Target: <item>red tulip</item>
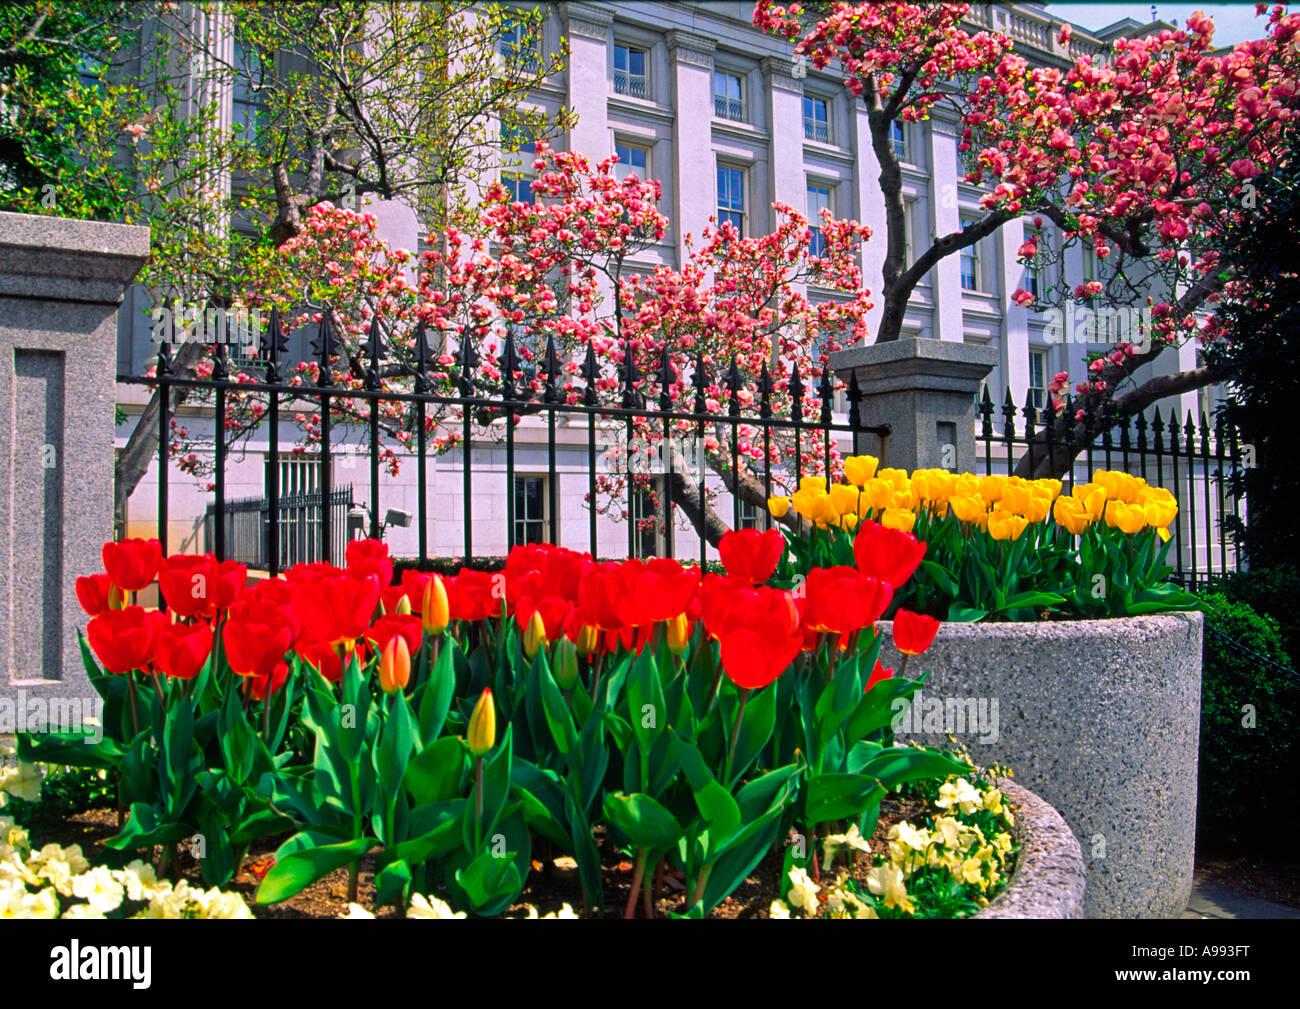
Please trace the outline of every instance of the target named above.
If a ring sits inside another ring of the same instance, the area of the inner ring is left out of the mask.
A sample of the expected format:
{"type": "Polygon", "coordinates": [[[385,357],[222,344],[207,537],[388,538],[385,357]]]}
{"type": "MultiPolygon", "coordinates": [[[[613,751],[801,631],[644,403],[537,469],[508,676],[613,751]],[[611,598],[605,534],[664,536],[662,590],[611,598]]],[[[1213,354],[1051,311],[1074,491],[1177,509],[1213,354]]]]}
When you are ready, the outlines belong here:
{"type": "Polygon", "coordinates": [[[743,579],[753,584],[763,584],[771,577],[786,547],[782,534],[776,529],[761,531],[754,529],[729,531],[719,541],[718,550],[721,561],[730,575],[743,579]]]}
{"type": "Polygon", "coordinates": [[[139,606],[129,606],[121,610],[109,610],[97,616],[88,623],[86,635],[91,648],[107,670],[114,673],[126,673],[134,669],[145,669],[153,657],[154,643],[161,624],[167,621],[166,614],[146,610],[139,606]]]}
{"type": "Polygon", "coordinates": [[[361,577],[373,574],[378,578],[381,588],[391,584],[393,576],[393,564],[388,554],[388,546],[381,541],[372,539],[359,539],[348,542],[345,551],[345,561],[348,572],[361,577]]]}
{"type": "Polygon", "coordinates": [[[126,592],[142,590],[152,582],[157,572],[161,558],[161,545],[157,539],[144,540],[137,537],[116,542],[104,543],[102,550],[102,558],[105,570],[113,582],[126,592]]]}
{"type": "Polygon", "coordinates": [[[210,597],[216,578],[216,562],[212,554],[197,555],[177,554],[162,559],[159,564],[158,577],[159,589],[170,610],[180,617],[192,618],[207,615],[212,611],[210,597]]]}
{"type": "Polygon", "coordinates": [[[79,603],[88,616],[95,617],[111,609],[110,594],[114,585],[107,574],[98,574],[84,577],[78,577],[75,581],[75,591],[79,603]]]}
{"type": "Polygon", "coordinates": [[[883,613],[892,598],[892,589],[889,584],[877,578],[864,575],[857,569],[845,566],[812,569],[807,578],[804,617],[804,625],[818,631],[841,634],[854,632],[873,624],[883,613]]]}
{"type": "Polygon", "coordinates": [[[305,634],[310,638],[332,644],[349,643],[362,636],[370,624],[379,601],[380,585],[378,577],[372,573],[364,575],[338,571],[318,575],[312,580],[298,583],[294,604],[306,626],[305,634]]]}
{"type": "Polygon", "coordinates": [[[411,654],[404,637],[399,634],[392,636],[382,650],[378,666],[378,679],[381,690],[390,694],[403,690],[409,684],[411,669],[411,654]]]}
{"type": "Polygon", "coordinates": [[[419,650],[423,639],[423,627],[421,617],[411,614],[403,614],[389,613],[379,618],[364,634],[367,641],[372,642],[376,651],[382,653],[392,638],[400,636],[406,643],[409,655],[414,654],[419,650]]]}
{"type": "Polygon", "coordinates": [[[505,580],[503,574],[473,571],[463,567],[456,576],[443,579],[448,598],[450,617],[455,620],[478,621],[501,615],[505,580]]]}
{"type": "Polygon", "coordinates": [[[759,689],[776,680],[792,663],[802,648],[802,638],[788,633],[768,620],[757,625],[736,627],[728,630],[721,638],[721,662],[726,673],[739,688],[759,689]]]}
{"type": "MultiPolygon", "coordinates": [[[[299,642],[293,649],[301,659],[316,668],[327,681],[335,684],[341,680],[344,666],[343,661],[335,647],[321,642],[299,642]]],[[[354,653],[359,664],[364,665],[367,653],[364,643],[358,642],[347,656],[349,662],[354,653]]]]}
{"type": "Polygon", "coordinates": [[[604,563],[591,566],[578,585],[577,601],[585,624],[596,627],[604,631],[616,630],[624,625],[618,612],[616,603],[621,586],[619,572],[619,565],[615,563],[604,563]]]}
{"type": "Polygon", "coordinates": [[[930,616],[919,614],[906,610],[900,609],[894,617],[893,630],[895,644],[900,653],[907,655],[918,655],[926,651],[930,646],[940,625],[940,621],[930,616]]]}
{"type": "Polygon", "coordinates": [[[858,569],[863,573],[887,583],[895,590],[904,586],[918,567],[925,555],[927,546],[911,534],[888,528],[870,520],[865,520],[860,525],[854,540],[854,555],[858,569]]]}
{"type": "Polygon", "coordinates": [[[292,634],[288,627],[256,622],[250,619],[230,618],[224,624],[222,638],[228,663],[233,671],[242,676],[265,677],[272,674],[278,664],[283,664],[284,657],[290,646],[292,634]]]}
{"type": "Polygon", "coordinates": [[[892,667],[883,667],[881,662],[877,659],[872,673],[864,689],[864,693],[869,691],[880,682],[893,678],[895,671],[892,667]]]}
{"type": "Polygon", "coordinates": [[[180,679],[191,679],[201,671],[211,652],[213,643],[213,633],[211,627],[204,623],[186,624],[169,624],[159,630],[155,644],[156,662],[159,669],[168,676],[180,679]]]}
{"type": "Polygon", "coordinates": [[[255,700],[265,700],[269,684],[272,695],[281,690],[287,678],[288,672],[288,665],[283,662],[278,662],[270,674],[259,676],[249,677],[244,681],[248,686],[250,696],[255,700]]]}

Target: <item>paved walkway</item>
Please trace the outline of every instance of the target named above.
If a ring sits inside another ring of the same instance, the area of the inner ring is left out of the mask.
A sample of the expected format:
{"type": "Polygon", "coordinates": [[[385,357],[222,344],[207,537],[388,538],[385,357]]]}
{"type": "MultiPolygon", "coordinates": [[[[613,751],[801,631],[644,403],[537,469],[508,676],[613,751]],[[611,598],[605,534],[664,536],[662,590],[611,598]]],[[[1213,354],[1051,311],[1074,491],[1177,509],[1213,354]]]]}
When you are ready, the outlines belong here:
{"type": "Polygon", "coordinates": [[[1193,886],[1187,909],[1182,915],[1182,919],[1233,919],[1240,918],[1263,919],[1300,919],[1300,910],[1238,893],[1213,884],[1196,882],[1193,886]]]}

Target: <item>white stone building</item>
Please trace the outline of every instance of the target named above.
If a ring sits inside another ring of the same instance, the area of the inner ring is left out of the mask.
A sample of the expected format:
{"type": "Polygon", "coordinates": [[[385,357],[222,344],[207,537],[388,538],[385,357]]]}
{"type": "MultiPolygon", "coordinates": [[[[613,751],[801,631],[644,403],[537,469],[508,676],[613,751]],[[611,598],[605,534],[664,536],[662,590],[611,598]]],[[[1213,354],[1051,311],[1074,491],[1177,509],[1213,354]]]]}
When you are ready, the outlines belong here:
{"type": "MultiPolygon", "coordinates": [[[[883,207],[864,109],[836,76],[793,61],[791,45],[751,28],[752,2],[550,3],[542,46],[554,52],[565,36],[571,49],[565,73],[537,82],[531,101],[552,111],[568,105],[578,113],[577,125],[561,144],[597,160],[617,151],[623,163],[663,184],[662,208],[673,224],[664,241],[641,256],[643,268],[680,261],[687,232],[698,235],[713,216],[731,219],[747,234],[762,234],[774,226],[773,201],[804,208],[812,219],[822,207],[872,225],[881,237],[864,245],[864,277],[877,290],[884,256],[883,207]]],[[[1068,371],[1073,383],[1084,379],[1086,346],[1053,342],[1043,318],[1011,303],[1010,292],[1033,283],[1015,258],[1024,230],[1011,224],[963,254],[944,259],[917,289],[907,312],[903,334],[925,339],[986,343],[997,348],[998,362],[987,383],[999,408],[1008,387],[1018,408],[1030,397],[1040,406],[1053,373],[1068,371]]],[[[515,539],[550,538],[552,490],[547,481],[546,424],[533,418],[517,430],[515,487],[507,486],[503,444],[489,441],[473,447],[474,494],[464,496],[460,451],[429,459],[429,553],[462,555],[464,515],[471,509],[475,554],[505,553],[509,495],[516,497],[515,539]]],[[[910,248],[916,251],[980,215],[979,190],[962,182],[955,123],[937,119],[901,127],[895,142],[902,161],[910,248]]],[[[1099,34],[1077,27],[1067,53],[1056,40],[1060,24],[1038,3],[975,6],[972,26],[1006,31],[1029,59],[1063,66],[1145,26],[1126,17],[1099,34]]],[[[586,427],[561,426],[555,504],[561,544],[588,550],[586,427]]],[[[201,518],[213,495],[177,471],[170,478],[170,550],[206,550],[201,518]]],[[[260,497],[265,493],[265,433],[231,456],[225,483],[228,498],[260,497]]],[[[123,307],[118,371],[137,375],[153,352],[139,297],[123,307]]],[[[369,467],[362,437],[335,446],[334,484],[352,484],[356,502],[369,506],[369,467]]],[[[125,528],[130,535],[153,535],[157,513],[157,469],[143,479],[130,501],[125,528]]],[[[379,507],[418,514],[414,458],[409,459],[399,477],[382,479],[379,507]]],[[[392,244],[413,248],[420,233],[414,215],[402,205],[375,209],[392,244]]],[[[308,456],[280,461],[281,490],[319,490],[319,465],[308,456]]],[[[598,521],[599,554],[619,556],[627,549],[627,527],[604,515],[598,521]]],[[[120,385],[120,404],[129,416],[118,432],[121,447],[146,396],[140,387],[120,385]]],[[[1091,276],[1097,265],[1076,247],[1061,278],[1071,287],[1091,276]]],[[[678,557],[700,556],[695,532],[679,517],[673,539],[678,557]]],[[[396,556],[416,555],[416,529],[390,528],[386,535],[396,556]]],[[[663,531],[636,536],[637,552],[662,551],[663,531]]],[[[1207,406],[1194,392],[1161,406],[1199,412],[1207,406]]],[[[181,419],[194,432],[211,429],[211,415],[192,411],[181,419]]],[[[526,196],[528,169],[506,169],[510,184],[526,196]]],[[[1187,346],[1175,364],[1192,367],[1196,349],[1187,346]]],[[[718,512],[730,518],[732,503],[723,499],[718,512]]],[[[760,521],[747,507],[741,521],[760,521]]]]}

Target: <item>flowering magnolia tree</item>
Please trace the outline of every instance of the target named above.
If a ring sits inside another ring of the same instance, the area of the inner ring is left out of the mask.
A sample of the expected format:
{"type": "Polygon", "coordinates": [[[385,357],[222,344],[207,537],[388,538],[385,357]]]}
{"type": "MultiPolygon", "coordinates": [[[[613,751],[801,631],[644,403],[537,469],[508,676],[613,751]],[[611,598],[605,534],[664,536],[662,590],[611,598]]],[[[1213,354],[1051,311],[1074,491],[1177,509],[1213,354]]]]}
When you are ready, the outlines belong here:
{"type": "MultiPolygon", "coordinates": [[[[1214,53],[1212,19],[1195,13],[1182,30],[1164,30],[1146,39],[1118,39],[1105,57],[1079,58],[1068,70],[1033,66],[1014,52],[1011,39],[996,32],[967,33],[959,25],[971,12],[967,4],[820,4],[815,12],[759,2],[754,24],[789,38],[822,69],[838,61],[850,90],[865,101],[886,209],[888,247],[880,295],[885,309],[876,340],[898,340],[904,311],[913,289],[936,263],[1019,219],[1032,219],[1034,230],[1019,251],[1023,263],[1047,274],[1071,246],[1084,245],[1101,261],[1096,278],[1069,291],[1055,285],[1013,292],[1015,303],[1040,309],[1072,304],[1098,314],[1125,310],[1140,322],[1115,335],[1109,349],[1089,355],[1089,377],[1067,404],[1068,374],[1055,375],[1050,390],[1057,441],[1073,426],[1076,445],[1085,446],[1120,417],[1134,415],[1160,399],[1210,384],[1217,376],[1206,366],[1135,380],[1136,370],[1186,342],[1238,338],[1213,307],[1235,279],[1234,249],[1228,235],[1255,211],[1255,178],[1274,169],[1286,148],[1284,134],[1296,115],[1299,14],[1258,6],[1268,16],[1266,37],[1214,53]],[[960,232],[939,237],[909,265],[904,262],[904,212],[899,165],[888,139],[892,122],[922,120],[940,109],[960,122],[959,152],[972,156],[966,181],[991,187],[981,200],[985,216],[960,232]]],[[[1069,468],[1065,454],[1036,451],[1021,460],[1022,476],[1069,468]]],[[[1057,41],[1068,46],[1071,31],[1065,25],[1057,41]]]]}
{"type": "MultiPolygon", "coordinates": [[[[767,500],[761,474],[769,463],[777,489],[793,489],[796,454],[805,473],[825,467],[818,383],[828,354],[863,337],[870,294],[862,285],[858,247],[871,230],[853,221],[821,220],[821,255],[813,255],[809,222],[792,208],[778,203],[775,232],[743,239],[730,224],[706,229],[681,266],[636,273],[628,264],[637,253],[662,239],[669,221],[657,208],[661,185],[632,174],[618,179],[613,156],[594,166],[581,154],[556,152],[541,142],[536,151],[533,203],[512,202],[499,182],[489,188],[474,238],[451,227],[418,258],[387,246],[377,235],[375,218],[323,203],[311,208],[302,231],[259,261],[248,303],[267,312],[282,305],[287,327],[327,325],[316,343],[317,360],[297,365],[288,380],[295,384],[426,392],[512,401],[510,423],[553,402],[695,412],[718,419],[665,422],[656,416],[610,419],[599,427],[608,444],[595,507],[620,510],[630,481],[641,488],[662,473],[684,515],[715,544],[728,527],[711,506],[725,488],[760,506],[767,500]],[[751,417],[765,404],[775,416],[790,415],[796,393],[811,424],[795,436],[728,420],[733,400],[751,417]],[[808,284],[841,292],[843,300],[813,305],[800,291],[808,284]]],[[[385,402],[378,406],[385,462],[396,472],[400,447],[416,447],[417,414],[410,402],[385,402]]],[[[457,403],[426,409],[426,445],[437,453],[464,439],[466,416],[457,403]]],[[[264,393],[232,394],[224,428],[232,443],[258,427],[266,412],[264,393]]],[[[502,407],[482,404],[469,417],[472,437],[501,437],[507,423],[502,407]]],[[[334,395],[331,419],[344,425],[369,423],[370,401],[334,395]]],[[[310,407],[295,414],[304,435],[299,451],[320,442],[322,418],[310,407]]],[[[205,464],[181,428],[173,447],[183,466],[200,475],[205,464]]],[[[238,371],[235,380],[259,377],[238,371]]]]}

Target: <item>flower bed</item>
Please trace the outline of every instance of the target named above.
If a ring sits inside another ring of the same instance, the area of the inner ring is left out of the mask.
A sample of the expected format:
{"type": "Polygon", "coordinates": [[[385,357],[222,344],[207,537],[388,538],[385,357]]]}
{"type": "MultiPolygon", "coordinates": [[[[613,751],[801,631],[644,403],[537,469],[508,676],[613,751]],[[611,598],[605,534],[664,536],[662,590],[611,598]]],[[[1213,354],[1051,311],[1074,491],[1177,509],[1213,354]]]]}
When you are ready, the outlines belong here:
{"type": "Polygon", "coordinates": [[[634,865],[625,914],[668,872],[680,873],[684,889],[676,914],[704,917],[735,891],[794,828],[807,842],[789,866],[817,873],[820,838],[873,833],[882,800],[900,784],[969,772],[968,764],[934,749],[890,745],[888,721],[919,685],[880,668],[874,624],[920,561],[921,549],[910,534],[883,530],[877,549],[853,567],[816,574],[805,593],[766,587],[784,547],[779,533],[733,532],[720,549],[729,574],[704,576],[669,559],[600,564],[559,547],[518,548],[497,575],[466,570],[449,579],[407,570],[396,586],[384,545],[366,540],[349,544],[346,568],[301,564],[283,577],[246,585],[242,566],[194,556],[160,557],[156,542],[130,541],[104,546],[105,573],[78,580],[78,595],[90,616],[83,649],[89,676],[105,699],[102,739],[68,734],[21,738],[22,758],[105,768],[115,777],[125,825],[106,845],[126,855],[161,851],[160,876],[177,870],[179,842],[201,839],[200,870],[207,886],[226,886],[259,840],[287,835],[257,891],[258,903],[281,902],[342,868],[355,902],[362,859],[374,858],[374,904],[404,906],[416,895],[442,895],[456,910],[494,916],[517,904],[532,871],[534,845],[541,841],[575,860],[578,901],[594,911],[604,906],[600,838],[634,865]],[[146,611],[129,600],[156,577],[168,612],[146,611]]]}

